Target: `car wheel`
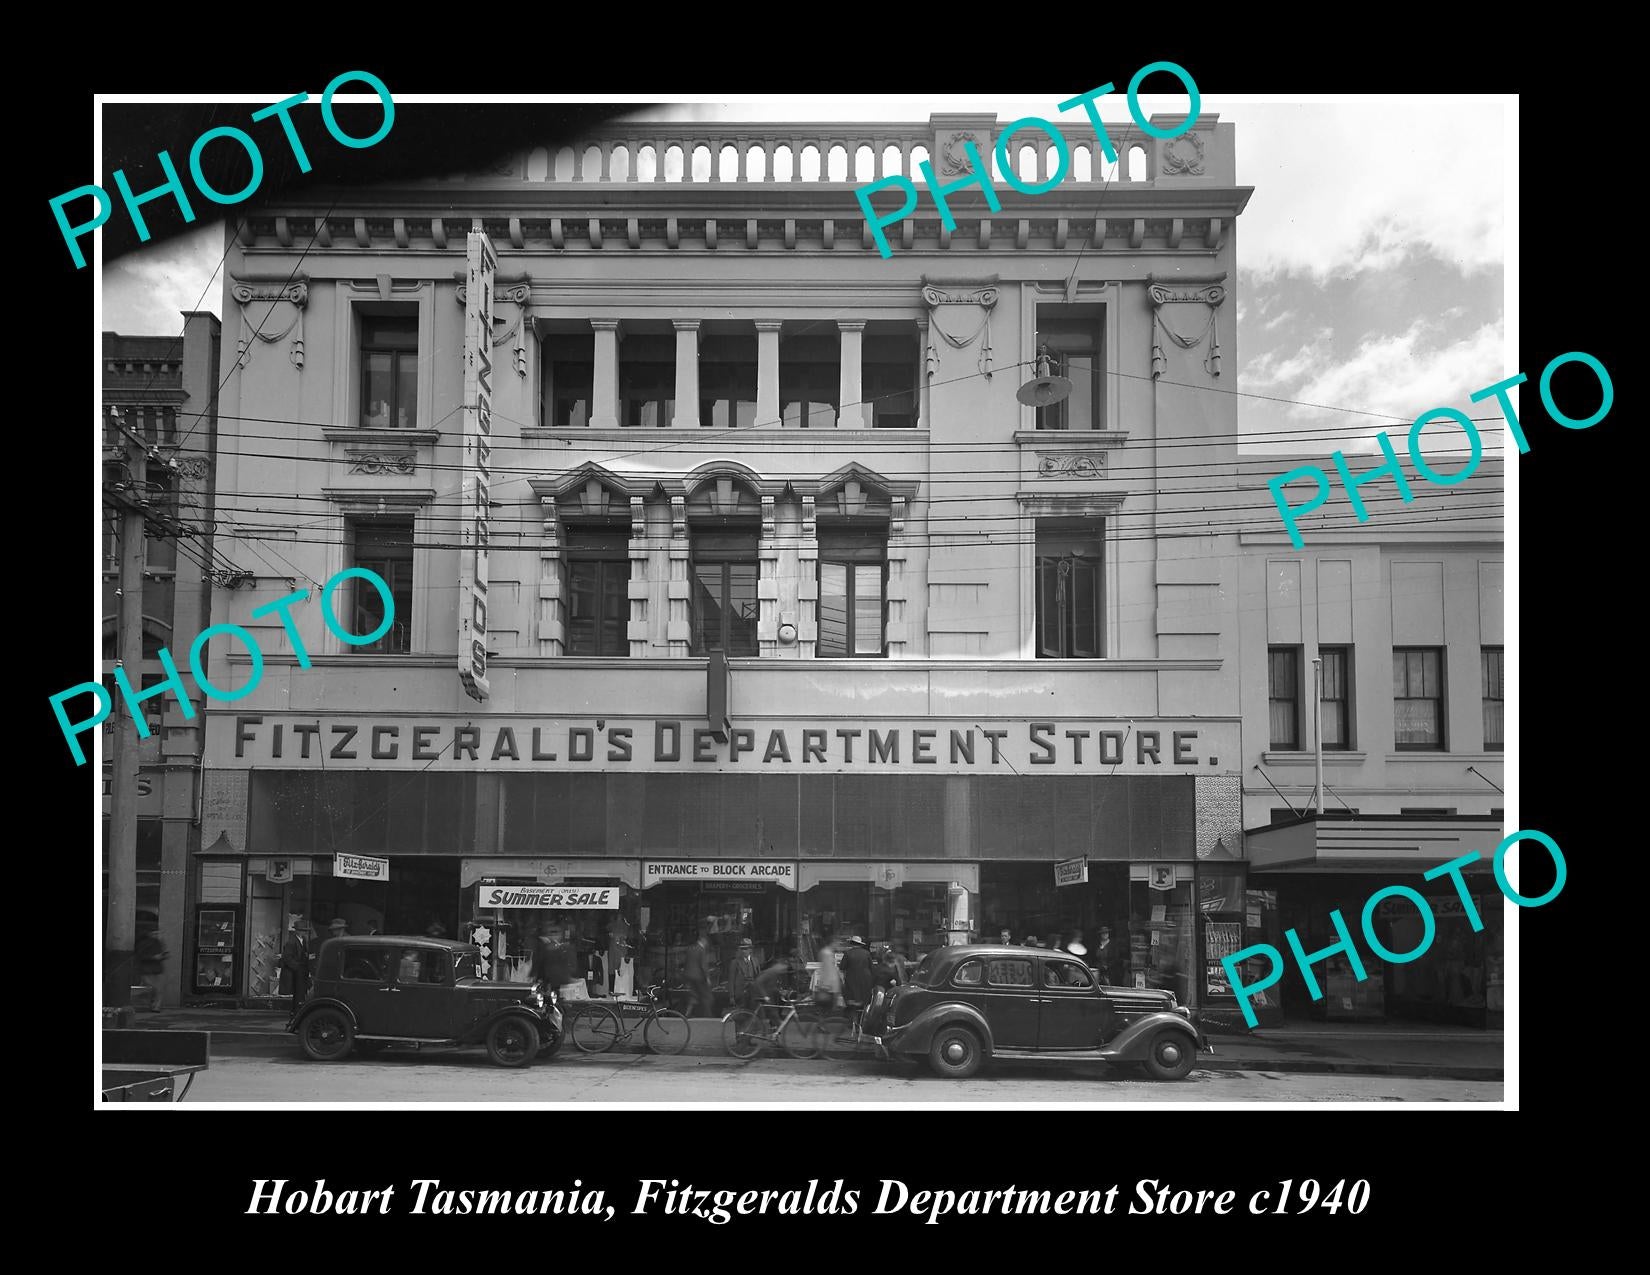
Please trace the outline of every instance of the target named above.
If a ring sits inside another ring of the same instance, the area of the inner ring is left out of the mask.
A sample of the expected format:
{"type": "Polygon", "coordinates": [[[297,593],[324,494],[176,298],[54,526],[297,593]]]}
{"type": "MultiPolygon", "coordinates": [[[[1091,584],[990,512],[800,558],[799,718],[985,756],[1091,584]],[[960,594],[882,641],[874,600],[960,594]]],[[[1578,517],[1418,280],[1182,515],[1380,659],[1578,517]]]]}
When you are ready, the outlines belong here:
{"type": "Polygon", "coordinates": [[[495,1021],[487,1031],[485,1042],[490,1060],[496,1065],[510,1067],[526,1067],[532,1060],[540,1046],[537,1024],[522,1015],[512,1014],[495,1021]]]}
{"type": "Polygon", "coordinates": [[[336,1061],[346,1056],[354,1045],[354,1029],[347,1016],[337,1009],[322,1008],[314,1011],[304,1019],[300,1029],[302,1046],[307,1056],[313,1061],[336,1061]]]}
{"type": "Polygon", "coordinates": [[[1147,1056],[1142,1064],[1148,1076],[1157,1081],[1178,1081],[1184,1079],[1194,1067],[1196,1045],[1185,1033],[1170,1029],[1165,1029],[1157,1033],[1149,1043],[1147,1056]]]}
{"type": "Polygon", "coordinates": [[[539,1026],[539,1038],[540,1042],[538,1051],[539,1057],[550,1057],[556,1054],[566,1039],[566,1034],[564,1030],[558,1030],[548,1023],[544,1023],[539,1026]]]}
{"type": "Polygon", "coordinates": [[[977,1034],[969,1028],[958,1026],[941,1028],[933,1037],[929,1053],[930,1066],[937,1075],[950,1079],[965,1079],[978,1071],[984,1060],[982,1044],[977,1034]]]}

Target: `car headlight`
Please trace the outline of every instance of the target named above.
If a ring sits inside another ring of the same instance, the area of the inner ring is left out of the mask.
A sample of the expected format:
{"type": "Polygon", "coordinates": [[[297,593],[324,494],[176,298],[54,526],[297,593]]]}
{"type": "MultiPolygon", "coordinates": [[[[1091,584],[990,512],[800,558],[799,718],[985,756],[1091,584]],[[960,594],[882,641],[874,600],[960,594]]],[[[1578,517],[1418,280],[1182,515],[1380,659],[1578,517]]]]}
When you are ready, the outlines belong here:
{"type": "Polygon", "coordinates": [[[1173,1006],[1173,1012],[1190,1021],[1191,1015],[1188,1007],[1180,1006],[1173,1006]]]}

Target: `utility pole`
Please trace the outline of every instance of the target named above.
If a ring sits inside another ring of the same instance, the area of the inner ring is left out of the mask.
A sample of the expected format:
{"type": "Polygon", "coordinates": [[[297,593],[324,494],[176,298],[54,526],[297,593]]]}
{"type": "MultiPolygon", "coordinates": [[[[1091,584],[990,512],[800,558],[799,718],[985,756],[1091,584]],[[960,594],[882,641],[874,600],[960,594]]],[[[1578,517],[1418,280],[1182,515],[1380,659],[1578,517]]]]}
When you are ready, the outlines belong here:
{"type": "Polygon", "coordinates": [[[1324,785],[1323,762],[1322,725],[1322,659],[1321,655],[1312,660],[1314,671],[1314,704],[1315,722],[1314,739],[1315,745],[1316,813],[1321,817],[1324,811],[1324,785]]]}
{"type": "MultiPolygon", "coordinates": [[[[130,1006],[130,990],[135,977],[136,871],[139,755],[140,743],[125,697],[117,693],[108,718],[112,726],[112,796],[107,861],[108,867],[102,1004],[121,1011],[130,1006]]],[[[113,413],[116,444],[125,462],[126,490],[105,488],[121,513],[119,540],[120,570],[116,660],[136,686],[141,687],[143,588],[146,557],[145,522],[147,503],[147,445],[126,427],[117,408],[113,413]]]]}

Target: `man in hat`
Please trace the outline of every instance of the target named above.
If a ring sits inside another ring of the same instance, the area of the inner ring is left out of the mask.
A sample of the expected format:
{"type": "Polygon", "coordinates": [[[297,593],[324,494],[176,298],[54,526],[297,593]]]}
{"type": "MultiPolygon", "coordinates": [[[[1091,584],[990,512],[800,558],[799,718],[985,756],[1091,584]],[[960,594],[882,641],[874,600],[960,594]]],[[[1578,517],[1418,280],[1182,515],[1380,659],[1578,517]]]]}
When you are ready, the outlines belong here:
{"type": "Polygon", "coordinates": [[[756,979],[760,973],[760,968],[754,956],[753,941],[747,937],[740,940],[737,954],[730,967],[728,979],[730,998],[735,1005],[747,1005],[753,998],[752,991],[756,979]]]}
{"type": "Polygon", "coordinates": [[[310,951],[309,928],[303,913],[294,913],[289,916],[289,926],[283,942],[280,966],[287,978],[292,999],[292,1012],[296,1015],[308,991],[310,951]]]}
{"type": "Polygon", "coordinates": [[[699,925],[697,941],[688,948],[683,964],[683,980],[692,995],[693,1003],[685,1012],[688,1017],[714,1014],[714,1002],[709,979],[710,969],[710,941],[708,924],[699,925]]]}
{"type": "Polygon", "coordinates": [[[328,923],[328,938],[337,938],[347,936],[348,932],[348,924],[344,919],[336,917],[328,923]]]}
{"type": "Polygon", "coordinates": [[[869,1003],[874,989],[873,961],[866,941],[858,935],[847,938],[847,949],[842,956],[841,967],[844,996],[851,1012],[857,1012],[869,1003]]]}

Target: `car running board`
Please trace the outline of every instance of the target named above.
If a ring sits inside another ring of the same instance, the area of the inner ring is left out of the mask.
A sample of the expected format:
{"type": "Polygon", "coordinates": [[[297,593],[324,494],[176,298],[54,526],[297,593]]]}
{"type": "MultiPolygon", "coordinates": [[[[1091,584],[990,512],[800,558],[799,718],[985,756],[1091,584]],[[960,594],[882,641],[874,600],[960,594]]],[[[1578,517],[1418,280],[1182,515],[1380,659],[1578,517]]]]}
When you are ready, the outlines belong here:
{"type": "Polygon", "coordinates": [[[1115,1056],[1109,1056],[1099,1050],[1032,1050],[996,1048],[991,1055],[994,1060],[1031,1061],[1051,1061],[1070,1062],[1077,1061],[1110,1062],[1115,1061],[1115,1056]]]}

